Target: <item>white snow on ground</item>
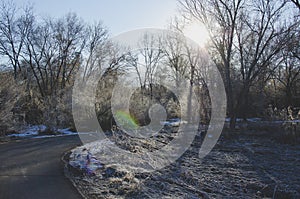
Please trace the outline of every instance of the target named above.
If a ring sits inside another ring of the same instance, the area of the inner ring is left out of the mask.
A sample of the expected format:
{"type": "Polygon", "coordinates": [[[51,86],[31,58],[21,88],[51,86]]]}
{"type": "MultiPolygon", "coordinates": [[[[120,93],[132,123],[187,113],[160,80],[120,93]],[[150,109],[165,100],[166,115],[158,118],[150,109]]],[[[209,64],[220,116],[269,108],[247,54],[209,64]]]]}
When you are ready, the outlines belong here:
{"type": "Polygon", "coordinates": [[[85,171],[89,174],[95,174],[95,172],[99,169],[103,168],[103,164],[94,156],[92,154],[90,151],[91,150],[84,147],[79,147],[72,150],[72,154],[70,155],[70,159],[69,163],[72,167],[77,168],[78,168],[85,171]]]}
{"type": "Polygon", "coordinates": [[[247,121],[252,122],[257,122],[262,121],[262,118],[247,118],[247,121]]]}
{"type": "MultiPolygon", "coordinates": [[[[247,118],[246,120],[249,122],[261,122],[276,123],[282,123],[284,122],[289,123],[296,122],[294,123],[299,123],[300,121],[300,119],[290,120],[274,120],[268,121],[270,120],[264,120],[261,118],[247,118]]],[[[241,118],[237,118],[236,121],[239,122],[243,122],[243,119],[241,118]]],[[[225,122],[227,123],[230,122],[230,118],[225,118],[225,122]]]]}
{"type": "Polygon", "coordinates": [[[57,137],[62,136],[75,135],[79,134],[77,132],[73,132],[68,128],[62,129],[58,129],[57,132],[61,134],[53,135],[43,135],[39,136],[39,132],[41,132],[45,131],[47,127],[44,125],[31,125],[33,126],[28,126],[23,129],[20,133],[7,135],[9,137],[18,137],[23,138],[27,137],[40,138],[57,137]]]}
{"type": "MultiPolygon", "coordinates": [[[[270,120],[264,120],[261,118],[247,118],[246,120],[249,122],[261,122],[276,123],[291,122],[296,122],[296,123],[300,122],[300,120],[274,120],[268,121],[270,120]]],[[[243,119],[242,118],[238,118],[237,117],[236,122],[243,122],[243,119]]],[[[230,122],[230,118],[225,118],[225,122],[228,123],[230,122]]]]}
{"type": "Polygon", "coordinates": [[[34,125],[32,126],[28,126],[26,127],[17,134],[11,134],[6,136],[11,137],[23,137],[34,136],[39,134],[39,131],[43,131],[46,130],[46,126],[44,125],[34,125]]]}
{"type": "Polygon", "coordinates": [[[33,138],[37,139],[44,138],[59,137],[66,136],[75,135],[79,134],[77,132],[73,132],[69,134],[64,134],[50,135],[35,136],[33,138]]]}
{"type": "Polygon", "coordinates": [[[181,125],[179,124],[187,124],[187,122],[185,121],[181,121],[181,119],[179,118],[174,118],[164,121],[160,121],[160,124],[166,126],[177,127],[181,125]]]}
{"type": "Polygon", "coordinates": [[[70,135],[77,134],[77,132],[74,132],[70,131],[70,128],[66,128],[64,129],[58,129],[57,132],[58,132],[65,135],[70,135]]]}
{"type": "MultiPolygon", "coordinates": [[[[230,118],[225,118],[225,122],[230,122],[230,118]]],[[[242,119],[238,118],[236,119],[237,123],[238,121],[242,121],[242,119]]]]}
{"type": "Polygon", "coordinates": [[[284,122],[289,123],[300,123],[300,120],[290,120],[286,121],[282,121],[284,122]]]}

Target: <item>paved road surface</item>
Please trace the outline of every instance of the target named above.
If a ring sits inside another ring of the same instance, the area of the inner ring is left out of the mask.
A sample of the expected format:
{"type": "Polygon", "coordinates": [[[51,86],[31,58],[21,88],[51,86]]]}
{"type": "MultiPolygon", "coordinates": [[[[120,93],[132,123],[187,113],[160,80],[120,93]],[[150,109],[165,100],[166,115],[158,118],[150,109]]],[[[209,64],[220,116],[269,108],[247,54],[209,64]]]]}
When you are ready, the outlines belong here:
{"type": "Polygon", "coordinates": [[[0,144],[0,199],[70,199],[78,199],[82,197],[80,195],[68,179],[64,176],[63,165],[61,158],[62,154],[67,150],[81,144],[78,136],[66,136],[64,137],[38,139],[32,139],[0,144]]]}

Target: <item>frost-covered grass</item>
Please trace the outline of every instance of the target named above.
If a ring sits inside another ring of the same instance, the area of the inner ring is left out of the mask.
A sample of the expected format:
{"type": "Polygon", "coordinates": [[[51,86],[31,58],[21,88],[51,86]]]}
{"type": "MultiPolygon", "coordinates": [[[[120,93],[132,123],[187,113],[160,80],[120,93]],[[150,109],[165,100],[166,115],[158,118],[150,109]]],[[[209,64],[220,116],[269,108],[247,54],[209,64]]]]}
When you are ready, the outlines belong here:
{"type": "MultiPolygon", "coordinates": [[[[274,197],[274,193],[279,198],[299,198],[299,176],[296,171],[300,165],[294,163],[299,161],[299,145],[288,145],[277,142],[275,134],[266,134],[257,131],[254,135],[252,130],[248,130],[249,132],[240,133],[231,138],[221,137],[217,144],[208,156],[203,159],[198,159],[198,152],[201,141],[199,136],[190,148],[178,160],[166,167],[156,171],[145,173],[126,170],[133,165],[121,165],[105,164],[105,159],[110,157],[106,155],[111,153],[112,144],[109,140],[90,143],[73,149],[70,158],[70,164],[86,169],[87,159],[89,154],[95,157],[99,162],[104,163],[95,175],[78,175],[74,173],[72,179],[78,189],[88,198],[201,198],[229,198],[233,196],[236,198],[270,198],[274,197]]],[[[133,147],[145,146],[132,138],[123,144],[137,144],[133,147]]],[[[117,144],[122,143],[117,140],[117,144]]],[[[140,153],[138,149],[136,154],[140,153]]],[[[128,150],[132,150],[129,146],[128,150]]]]}

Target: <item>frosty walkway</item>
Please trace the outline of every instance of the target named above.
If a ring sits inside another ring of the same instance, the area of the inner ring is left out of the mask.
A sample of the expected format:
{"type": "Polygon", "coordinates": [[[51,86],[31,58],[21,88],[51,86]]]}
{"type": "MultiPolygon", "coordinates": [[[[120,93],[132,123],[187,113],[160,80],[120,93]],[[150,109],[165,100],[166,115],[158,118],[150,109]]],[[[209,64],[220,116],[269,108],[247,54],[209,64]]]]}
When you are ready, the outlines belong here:
{"type": "Polygon", "coordinates": [[[65,136],[67,137],[62,137],[38,139],[32,139],[2,144],[0,144],[0,198],[11,199],[16,199],[20,198],[25,199],[38,199],[42,198],[45,199],[49,198],[64,199],[72,199],[81,198],[76,189],[72,185],[68,179],[64,176],[63,165],[61,161],[61,155],[67,150],[81,143],[78,136],[65,136]]]}

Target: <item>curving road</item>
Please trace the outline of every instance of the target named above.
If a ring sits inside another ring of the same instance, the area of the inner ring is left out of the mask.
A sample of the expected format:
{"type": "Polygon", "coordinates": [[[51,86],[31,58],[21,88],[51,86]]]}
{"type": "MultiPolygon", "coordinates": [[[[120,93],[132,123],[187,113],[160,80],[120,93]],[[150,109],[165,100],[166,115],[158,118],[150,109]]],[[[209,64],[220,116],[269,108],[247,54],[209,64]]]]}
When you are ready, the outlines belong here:
{"type": "Polygon", "coordinates": [[[64,136],[66,137],[61,137],[38,139],[31,139],[12,142],[8,143],[0,144],[0,199],[70,199],[78,199],[82,197],[80,195],[71,183],[64,175],[63,164],[61,160],[62,154],[69,149],[81,144],[80,140],[78,136],[64,136]]]}

